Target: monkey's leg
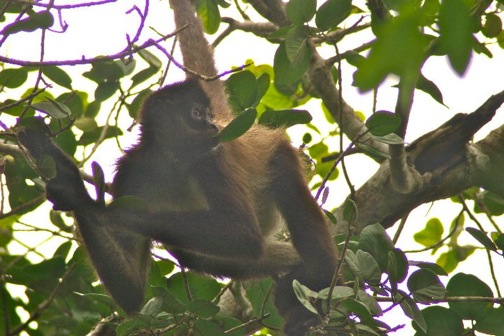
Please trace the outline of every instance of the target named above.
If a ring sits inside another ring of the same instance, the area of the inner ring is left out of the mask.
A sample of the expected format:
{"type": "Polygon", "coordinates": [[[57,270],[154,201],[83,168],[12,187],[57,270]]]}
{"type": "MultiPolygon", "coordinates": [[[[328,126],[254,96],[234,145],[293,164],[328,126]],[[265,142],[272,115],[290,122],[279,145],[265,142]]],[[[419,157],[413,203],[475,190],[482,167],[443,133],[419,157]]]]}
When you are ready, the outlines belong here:
{"type": "Polygon", "coordinates": [[[330,286],[337,262],[335,247],[324,216],[318,205],[307,188],[297,154],[293,148],[287,144],[283,144],[276,153],[272,161],[272,169],[275,175],[274,180],[275,184],[273,188],[276,203],[286,222],[294,245],[304,263],[277,281],[276,304],[279,310],[286,320],[285,330],[288,335],[304,335],[308,327],[317,322],[318,316],[304,308],[293,292],[292,283],[294,279],[311,289],[317,291],[330,286]],[[295,330],[304,330],[299,333],[295,330]]]}
{"type": "Polygon", "coordinates": [[[193,270],[218,276],[222,276],[237,279],[245,279],[265,277],[281,275],[287,273],[295,267],[301,265],[301,260],[297,252],[290,243],[266,241],[264,254],[263,258],[239,259],[230,254],[227,258],[221,257],[222,258],[194,253],[186,250],[176,249],[171,251],[177,258],[182,265],[193,270]]]}

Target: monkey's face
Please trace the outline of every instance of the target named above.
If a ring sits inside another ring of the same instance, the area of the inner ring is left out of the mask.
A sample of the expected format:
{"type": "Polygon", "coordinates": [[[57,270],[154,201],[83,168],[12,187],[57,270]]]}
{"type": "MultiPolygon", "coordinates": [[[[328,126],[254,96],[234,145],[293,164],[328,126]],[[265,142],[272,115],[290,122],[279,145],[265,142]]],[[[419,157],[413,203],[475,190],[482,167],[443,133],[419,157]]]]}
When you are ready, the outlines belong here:
{"type": "Polygon", "coordinates": [[[215,137],[219,131],[218,127],[212,122],[210,110],[207,106],[193,101],[192,105],[184,115],[184,121],[188,127],[197,133],[205,137],[215,137]]]}
{"type": "Polygon", "coordinates": [[[185,151],[191,151],[195,154],[201,155],[209,152],[218,146],[219,142],[217,135],[219,132],[219,128],[212,120],[211,113],[209,107],[196,102],[192,102],[190,107],[181,114],[181,127],[178,141],[185,138],[184,144],[180,143],[179,148],[185,151]]]}
{"type": "Polygon", "coordinates": [[[152,94],[145,102],[141,113],[142,137],[154,144],[158,148],[164,151],[168,151],[180,158],[191,156],[196,158],[208,153],[218,146],[219,142],[217,135],[220,130],[213,121],[209,106],[210,101],[197,81],[191,80],[170,85],[152,94]]]}

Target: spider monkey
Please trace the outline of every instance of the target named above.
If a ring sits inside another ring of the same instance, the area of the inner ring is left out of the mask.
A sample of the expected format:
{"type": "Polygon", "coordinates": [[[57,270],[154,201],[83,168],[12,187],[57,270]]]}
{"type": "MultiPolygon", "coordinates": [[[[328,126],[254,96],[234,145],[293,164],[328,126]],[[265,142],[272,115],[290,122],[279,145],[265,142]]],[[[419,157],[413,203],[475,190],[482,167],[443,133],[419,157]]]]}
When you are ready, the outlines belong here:
{"type": "MultiPolygon", "coordinates": [[[[306,185],[303,165],[297,150],[292,147],[282,130],[274,130],[257,125],[235,141],[220,143],[217,133],[232,117],[222,81],[204,82],[191,75],[184,81],[167,86],[149,96],[144,103],[140,119],[141,134],[138,142],[118,161],[116,173],[111,186],[111,193],[116,201],[126,196],[133,196],[140,206],[106,206],[92,199],[88,194],[75,164],[40,131],[24,128],[18,131],[18,139],[38,163],[49,155],[56,163],[56,176],[46,182],[46,192],[55,209],[73,211],[84,243],[100,278],[116,302],[128,313],[138,312],[142,304],[150,258],[150,243],[151,239],[164,243],[184,267],[216,276],[243,279],[272,276],[276,279],[275,303],[285,322],[284,332],[288,335],[304,335],[316,319],[297,299],[292,288],[294,278],[315,291],[329,286],[336,266],[336,251],[324,216],[306,185]],[[290,232],[292,244],[275,240],[274,235],[284,222],[290,232]]],[[[212,51],[206,40],[192,4],[187,0],[170,0],[177,28],[187,26],[178,34],[185,67],[201,75],[212,76],[216,74],[212,51]]]]}

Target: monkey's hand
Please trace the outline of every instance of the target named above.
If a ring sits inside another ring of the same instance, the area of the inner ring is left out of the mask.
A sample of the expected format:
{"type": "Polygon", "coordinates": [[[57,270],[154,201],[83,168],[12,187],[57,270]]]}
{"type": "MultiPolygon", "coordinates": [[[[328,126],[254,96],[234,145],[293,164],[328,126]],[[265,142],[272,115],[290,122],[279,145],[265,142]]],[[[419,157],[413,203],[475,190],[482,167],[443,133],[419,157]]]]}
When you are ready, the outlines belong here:
{"type": "Polygon", "coordinates": [[[27,149],[37,168],[37,172],[46,183],[46,198],[53,203],[53,209],[65,211],[84,209],[94,202],[87,192],[80,174],[79,170],[73,161],[60,149],[53,143],[45,132],[40,127],[22,127],[17,130],[17,137],[19,142],[27,149]]]}

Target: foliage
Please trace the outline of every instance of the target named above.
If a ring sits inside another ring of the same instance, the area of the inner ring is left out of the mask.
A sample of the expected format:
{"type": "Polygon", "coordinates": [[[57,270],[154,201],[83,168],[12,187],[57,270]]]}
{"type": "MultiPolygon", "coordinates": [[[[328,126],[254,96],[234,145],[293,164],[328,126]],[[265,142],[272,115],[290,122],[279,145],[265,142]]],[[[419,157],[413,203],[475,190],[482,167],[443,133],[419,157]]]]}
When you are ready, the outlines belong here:
{"type": "MultiPolygon", "coordinates": [[[[246,38],[267,39],[276,49],[268,64],[254,64],[243,55],[245,70],[231,73],[225,80],[236,119],[219,134],[223,141],[231,141],[247,131],[255,123],[287,128],[294,126],[303,133],[299,139],[313,163],[312,186],[323,206],[333,209],[328,215],[338,228],[335,239],[341,253],[342,264],[336,285],[316,293],[297,281],[292,284],[300,301],[315,315],[319,304],[329,313],[329,320],[321,318],[324,331],[316,330],[312,333],[383,335],[402,329],[402,325],[388,325],[385,321],[392,308],[399,307],[418,335],[458,335],[476,332],[502,336],[504,313],[498,282],[494,276],[493,290],[483,280],[479,269],[473,274],[450,274],[477,249],[486,251],[492,272],[494,268],[491,256],[504,256],[504,234],[495,219],[504,213],[504,193],[483,188],[484,184],[473,183],[464,189],[428,198],[416,190],[416,202],[393,219],[403,218],[418,205],[452,196],[453,206],[461,209],[450,225],[432,217],[414,236],[415,241],[438,258],[433,262],[417,259],[386,232],[388,215],[361,225],[364,211],[345,169],[345,160],[355,153],[364,153],[369,161],[382,162],[395,156],[388,146],[404,150],[404,138],[414,90],[425,92],[441,106],[444,102],[440,87],[422,74],[423,65],[434,57],[445,56],[454,72],[465,74],[473,57],[492,57],[491,44],[504,49],[504,32],[502,28],[502,0],[369,0],[367,4],[353,0],[290,0],[281,11],[248,3],[254,21],[269,21],[260,25],[247,27],[248,12],[240,15],[230,11],[243,3],[221,0],[197,0],[197,11],[208,34],[222,33],[217,40],[224,38],[234,29],[243,29],[257,34],[246,38]],[[363,92],[380,89],[385,81],[396,80],[398,96],[395,111],[375,111],[365,114],[351,109],[343,99],[342,62],[353,72],[353,85],[363,92]],[[350,192],[346,206],[338,207],[328,197],[331,182],[345,178],[350,192]],[[360,47],[340,51],[340,42],[353,39],[360,47]],[[315,101],[323,104],[319,110],[307,110],[304,104],[315,101]],[[220,27],[230,22],[229,15],[237,22],[224,32],[220,27]],[[321,66],[320,49],[331,50],[321,66]],[[472,239],[469,245],[461,243],[464,236],[472,239]],[[359,228],[351,235],[351,227],[359,228]]],[[[73,218],[67,214],[47,209],[41,175],[15,142],[15,125],[34,123],[34,118],[42,118],[54,134],[53,140],[86,171],[92,170],[98,197],[105,193],[107,177],[96,163],[90,169],[88,163],[100,157],[101,148],[120,147],[127,130],[141,110],[141,102],[151,91],[161,87],[174,66],[164,46],[172,41],[170,35],[145,38],[151,3],[147,0],[142,8],[135,6],[124,15],[137,17],[137,30],[125,40],[126,49],[114,54],[59,60],[46,58],[46,37],[51,34],[70,34],[65,16],[91,6],[103,11],[111,1],[62,5],[50,1],[33,3],[0,0],[0,51],[0,107],[1,119],[0,171],[2,175],[0,215],[0,310],[0,329],[7,335],[71,335],[114,330],[117,335],[130,335],[144,331],[167,335],[243,335],[254,329],[277,335],[282,322],[271,301],[272,279],[230,284],[190,272],[181,272],[157,245],[152,249],[155,260],[150,274],[146,304],[138,316],[128,317],[121,313],[96,279],[73,232],[73,218]],[[30,52],[25,59],[10,57],[7,44],[28,39],[30,52]],[[238,311],[227,310],[218,300],[232,290],[234,295],[243,291],[246,301],[237,296],[238,311]]],[[[376,209],[393,200],[382,197],[376,209]]],[[[452,177],[449,170],[435,182],[452,177]]],[[[372,189],[378,194],[390,186],[383,182],[382,189],[372,189]]],[[[84,56],[86,46],[77,44],[84,56]]],[[[43,170],[51,173],[50,161],[43,170]]],[[[92,16],[84,20],[93,26],[92,16]]]]}

